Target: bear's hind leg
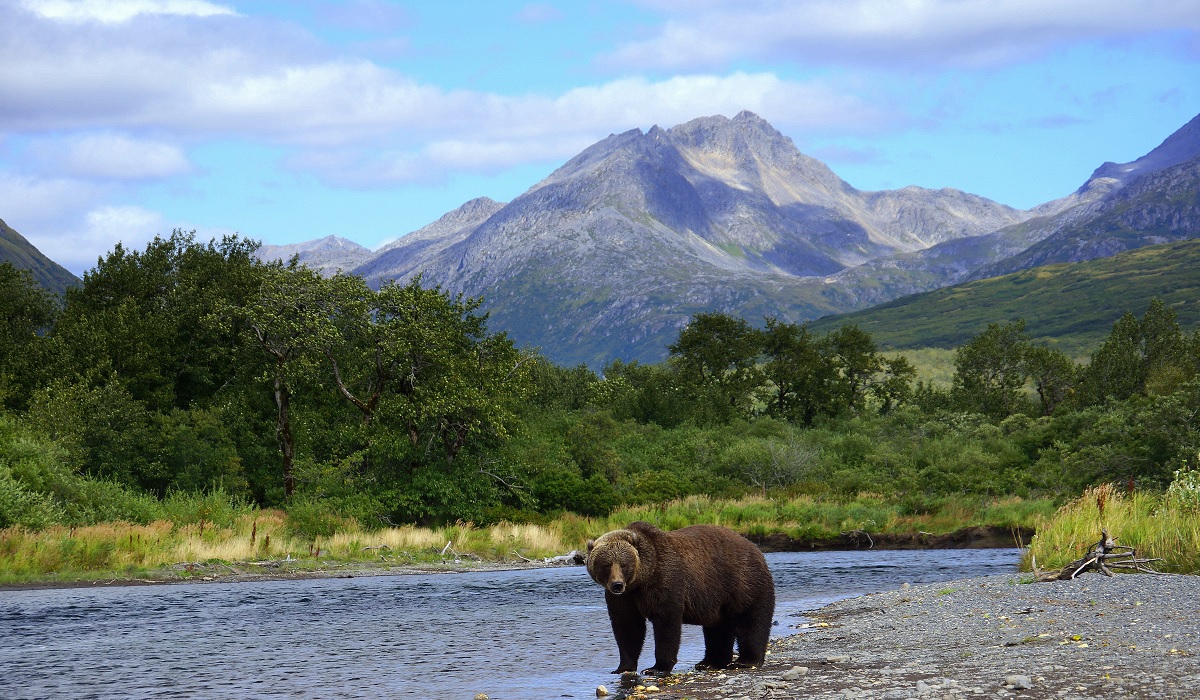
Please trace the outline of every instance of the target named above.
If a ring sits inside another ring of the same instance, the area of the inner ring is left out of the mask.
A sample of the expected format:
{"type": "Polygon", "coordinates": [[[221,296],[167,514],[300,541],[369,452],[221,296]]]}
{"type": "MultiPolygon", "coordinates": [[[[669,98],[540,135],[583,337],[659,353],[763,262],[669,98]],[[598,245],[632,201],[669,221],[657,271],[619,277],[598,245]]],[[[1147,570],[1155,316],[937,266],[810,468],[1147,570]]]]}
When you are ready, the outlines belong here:
{"type": "Polygon", "coordinates": [[[733,660],[735,634],[732,625],[723,621],[717,626],[703,627],[703,631],[705,643],[705,656],[696,666],[696,670],[723,669],[729,667],[733,660]]]}
{"type": "Polygon", "coordinates": [[[731,666],[737,668],[760,667],[764,664],[774,610],[774,596],[761,601],[748,611],[736,618],[734,625],[734,633],[737,639],[738,661],[731,666]]]}

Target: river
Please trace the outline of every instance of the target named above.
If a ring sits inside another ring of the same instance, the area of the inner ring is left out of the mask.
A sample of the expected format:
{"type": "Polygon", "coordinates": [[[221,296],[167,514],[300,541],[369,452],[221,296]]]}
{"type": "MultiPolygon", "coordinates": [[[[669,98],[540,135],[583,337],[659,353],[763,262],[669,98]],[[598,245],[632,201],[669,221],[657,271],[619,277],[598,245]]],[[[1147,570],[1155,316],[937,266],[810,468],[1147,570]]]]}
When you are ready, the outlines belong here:
{"type": "MultiPolygon", "coordinates": [[[[546,700],[561,698],[594,698],[597,684],[615,685],[616,650],[600,590],[581,566],[524,570],[239,583],[209,583],[0,592],[0,697],[7,700],[177,698],[416,698],[459,700],[484,692],[494,700],[546,700]]],[[[851,595],[894,589],[902,585],[1016,571],[1020,551],[1013,549],[774,553],[766,555],[777,584],[776,637],[793,633],[802,612],[851,595]]],[[[701,629],[686,625],[677,670],[688,670],[704,655],[701,629]]],[[[653,664],[653,638],[649,635],[641,666],[653,664]]]]}

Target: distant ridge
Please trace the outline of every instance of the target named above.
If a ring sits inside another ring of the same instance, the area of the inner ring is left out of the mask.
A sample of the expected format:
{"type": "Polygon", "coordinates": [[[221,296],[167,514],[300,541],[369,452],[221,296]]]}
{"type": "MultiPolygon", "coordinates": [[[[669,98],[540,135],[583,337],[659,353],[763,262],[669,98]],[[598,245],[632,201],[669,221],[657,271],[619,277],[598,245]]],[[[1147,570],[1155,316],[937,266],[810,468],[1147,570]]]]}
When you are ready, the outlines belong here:
{"type": "Polygon", "coordinates": [[[720,310],[760,324],[765,316],[796,322],[868,308],[902,297],[1051,264],[1092,260],[1147,246],[1200,237],[1200,115],[1141,158],[1126,164],[1105,163],[1077,191],[1024,212],[954,189],[931,190],[915,187],[870,193],[854,188],[755,114],[744,111],[732,118],[709,115],[669,128],[634,129],[599,140],[507,204],[478,198],[367,256],[352,270],[374,285],[421,275],[425,283],[484,299],[492,325],[561,364],[587,363],[596,369],[615,359],[657,362],[693,313],[720,310]]]}
{"type": "Polygon", "coordinates": [[[43,254],[19,233],[0,220],[0,262],[8,262],[21,269],[29,270],[37,283],[46,289],[61,296],[68,288],[81,284],[81,280],[63,267],[43,254]]]}
{"type": "Polygon", "coordinates": [[[333,235],[318,239],[295,244],[279,245],[262,245],[255,253],[256,257],[264,261],[280,260],[287,263],[294,255],[298,257],[299,262],[327,274],[332,274],[341,271],[349,272],[371,256],[371,250],[355,242],[333,235]]]}
{"type": "Polygon", "coordinates": [[[767,314],[792,321],[855,308],[853,295],[826,293],[824,278],[868,261],[926,248],[938,242],[979,235],[1026,219],[1032,215],[959,190],[910,188],[884,192],[862,192],[850,186],[821,162],[801,153],[792,142],[755,113],[743,111],[731,119],[721,116],[702,117],[667,129],[632,130],[598,141],[506,205],[477,199],[416,233],[404,236],[355,270],[373,284],[420,275],[450,291],[483,296],[494,327],[507,329],[517,341],[539,347],[559,363],[601,365],[612,359],[657,361],[692,313],[719,309],[757,319],[767,314]]]}
{"type": "Polygon", "coordinates": [[[1025,319],[1027,332],[1034,338],[1049,339],[1068,352],[1087,354],[1108,335],[1114,322],[1127,312],[1142,315],[1156,296],[1175,311],[1183,328],[1200,331],[1200,238],[1146,247],[1084,262],[1054,264],[910,296],[853,313],[819,319],[808,324],[812,331],[824,333],[848,323],[870,333],[879,345],[898,349],[929,347],[955,348],[986,329],[987,325],[1025,319]]]}

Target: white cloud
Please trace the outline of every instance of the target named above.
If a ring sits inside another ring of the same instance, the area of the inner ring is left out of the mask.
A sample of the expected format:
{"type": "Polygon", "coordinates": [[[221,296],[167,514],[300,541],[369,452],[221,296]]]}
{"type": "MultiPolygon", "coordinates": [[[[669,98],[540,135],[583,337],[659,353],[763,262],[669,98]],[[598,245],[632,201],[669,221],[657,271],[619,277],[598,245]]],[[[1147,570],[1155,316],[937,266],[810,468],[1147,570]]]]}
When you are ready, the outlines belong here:
{"type": "Polygon", "coordinates": [[[820,83],[794,83],[770,74],[734,74],[727,76],[688,76],[659,81],[626,78],[601,85],[574,89],[558,97],[529,96],[512,98],[466,92],[446,97],[454,108],[432,104],[433,111],[447,115],[444,123],[419,126],[416,134],[427,143],[396,140],[387,148],[376,142],[305,150],[288,159],[288,166],[316,172],[332,183],[355,186],[389,186],[398,182],[439,182],[449,173],[465,171],[491,173],[529,162],[550,163],[566,159],[609,133],[659,124],[665,128],[703,115],[722,114],[730,117],[745,108],[758,113],[776,125],[818,133],[824,130],[864,133],[905,122],[906,117],[820,83]]]}
{"type": "Polygon", "coordinates": [[[133,205],[113,205],[105,201],[120,196],[113,188],[100,186],[84,180],[64,178],[37,178],[0,172],[0,202],[4,203],[3,219],[43,253],[75,274],[81,274],[95,265],[97,259],[111,250],[118,241],[131,248],[140,249],[156,235],[168,235],[173,228],[187,228],[180,224],[170,224],[160,213],[133,205]]]}
{"type": "Polygon", "coordinates": [[[140,15],[171,15],[205,17],[217,15],[235,15],[235,11],[230,8],[199,0],[23,0],[22,5],[28,10],[44,18],[76,22],[93,21],[112,24],[126,22],[140,15]]]}
{"type": "Polygon", "coordinates": [[[179,146],[151,140],[140,139],[117,133],[103,132],[55,139],[42,139],[32,144],[29,150],[33,156],[40,159],[39,169],[76,177],[121,180],[159,179],[187,173],[192,169],[187,157],[179,146]]]}
{"type": "Polygon", "coordinates": [[[1090,40],[1119,40],[1159,32],[1200,30],[1200,6],[1192,0],[1157,0],[1148,4],[1118,0],[800,0],[784,3],[761,0],[709,0],[705,2],[653,0],[643,3],[669,14],[657,36],[623,46],[602,61],[611,65],[638,68],[717,68],[743,58],[794,60],[805,64],[942,65],[998,65],[1033,57],[1061,45],[1090,40]]]}
{"type": "Polygon", "coordinates": [[[260,140],[289,149],[284,163],[316,173],[326,181],[360,186],[439,181],[452,171],[493,173],[520,164],[561,160],[610,132],[658,124],[665,127],[702,115],[733,114],[749,108],[784,129],[862,133],[908,121],[889,104],[828,81],[790,81],[768,72],[688,75],[660,80],[627,77],[558,94],[504,95],[479,91],[442,89],[367,60],[332,56],[315,39],[293,36],[294,29],[248,17],[205,16],[207,3],[132,2],[113,14],[158,11],[175,13],[142,27],[138,22],[74,24],[44,19],[55,5],[42,5],[42,15],[0,10],[0,133],[18,134],[27,139],[59,142],[44,159],[58,170],[38,170],[45,175],[130,179],[169,177],[190,171],[187,156],[176,144],[238,139],[260,140]]]}

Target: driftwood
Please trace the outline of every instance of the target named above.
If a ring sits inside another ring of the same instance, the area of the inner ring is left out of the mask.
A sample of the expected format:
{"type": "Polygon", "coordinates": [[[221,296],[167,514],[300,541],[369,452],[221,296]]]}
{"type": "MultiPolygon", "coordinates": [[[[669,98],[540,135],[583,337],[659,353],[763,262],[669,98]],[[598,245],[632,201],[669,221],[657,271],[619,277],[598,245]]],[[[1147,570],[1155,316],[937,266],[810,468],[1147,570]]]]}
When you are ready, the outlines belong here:
{"type": "Polygon", "coordinates": [[[1036,579],[1040,581],[1063,580],[1072,580],[1079,574],[1089,570],[1098,571],[1107,576],[1114,576],[1113,570],[1122,571],[1132,571],[1155,574],[1162,573],[1147,567],[1149,563],[1162,560],[1158,558],[1138,558],[1136,549],[1132,547],[1115,545],[1115,538],[1110,537],[1106,529],[1102,529],[1102,538],[1090,547],[1084,557],[1070,563],[1058,571],[1039,573],[1036,579]]]}

